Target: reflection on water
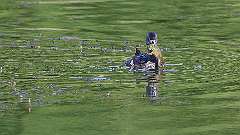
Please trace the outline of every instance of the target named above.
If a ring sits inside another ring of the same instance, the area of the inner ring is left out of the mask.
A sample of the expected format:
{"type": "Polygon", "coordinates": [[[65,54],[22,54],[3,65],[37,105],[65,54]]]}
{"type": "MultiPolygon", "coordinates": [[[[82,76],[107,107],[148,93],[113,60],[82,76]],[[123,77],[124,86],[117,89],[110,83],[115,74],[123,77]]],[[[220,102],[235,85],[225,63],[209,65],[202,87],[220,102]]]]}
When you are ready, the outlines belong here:
{"type": "MultiPolygon", "coordinates": [[[[142,77],[138,77],[136,80],[137,83],[139,83],[143,82],[145,85],[145,92],[144,97],[148,98],[151,101],[155,101],[161,98],[161,94],[160,89],[161,88],[160,84],[163,74],[168,73],[163,71],[165,70],[159,69],[161,70],[157,71],[154,69],[150,70],[148,70],[142,73],[145,73],[140,76],[142,77]]],[[[142,70],[138,71],[141,72],[141,71],[142,70]]]]}
{"type": "Polygon", "coordinates": [[[155,100],[161,97],[158,96],[160,95],[159,92],[159,84],[161,73],[157,72],[152,72],[154,73],[150,73],[147,78],[146,94],[146,96],[150,98],[150,100],[155,100]]]}
{"type": "MultiPolygon", "coordinates": [[[[146,72],[145,72],[144,76],[145,76],[143,80],[145,80],[146,84],[146,97],[149,98],[150,101],[156,101],[160,99],[164,95],[161,95],[161,87],[163,87],[159,84],[162,82],[165,82],[161,84],[167,84],[168,82],[172,82],[171,80],[165,81],[167,80],[163,81],[163,76],[166,74],[170,74],[178,72],[176,71],[178,70],[170,69],[161,69],[158,71],[152,70],[152,71],[150,70],[146,72]]],[[[181,64],[165,64],[165,66],[176,65],[183,65],[181,64]]]]}
{"type": "MultiPolygon", "coordinates": [[[[141,68],[133,71],[139,73],[143,73],[141,76],[136,79],[136,82],[139,83],[143,82],[146,83],[145,91],[145,96],[151,101],[156,101],[162,98],[160,97],[162,96],[160,90],[162,86],[160,86],[160,83],[163,82],[162,84],[166,85],[167,84],[171,82],[173,82],[173,80],[163,80],[163,76],[167,75],[165,74],[171,75],[169,74],[176,75],[178,70],[174,69],[169,69],[169,67],[171,68],[183,66],[183,63],[175,64],[173,64],[165,63],[163,67],[159,68],[159,70],[156,70],[153,68],[148,69],[147,67],[141,68]]],[[[131,71],[130,69],[129,71],[131,71]]]]}

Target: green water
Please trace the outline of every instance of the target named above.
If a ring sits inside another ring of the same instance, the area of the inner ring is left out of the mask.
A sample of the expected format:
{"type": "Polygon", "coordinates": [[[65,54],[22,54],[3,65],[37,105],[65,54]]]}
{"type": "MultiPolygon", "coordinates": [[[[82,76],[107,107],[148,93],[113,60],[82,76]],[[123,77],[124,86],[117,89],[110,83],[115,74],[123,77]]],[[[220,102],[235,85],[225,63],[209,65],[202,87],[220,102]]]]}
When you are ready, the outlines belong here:
{"type": "Polygon", "coordinates": [[[240,0],[160,0],[156,1],[138,0],[53,0],[47,1],[33,0],[29,1],[17,0],[0,0],[0,131],[0,135],[41,135],[45,134],[62,135],[93,135],[98,134],[111,135],[115,134],[128,135],[220,135],[232,134],[238,135],[240,131],[240,44],[240,0]],[[156,31],[159,35],[159,41],[166,63],[179,65],[166,66],[165,69],[173,72],[165,72],[161,74],[158,86],[158,99],[153,101],[145,96],[147,82],[144,73],[138,73],[130,72],[123,66],[123,62],[134,54],[135,46],[145,49],[144,42],[145,36],[147,31],[156,31]],[[31,97],[32,112],[28,113],[28,101],[31,97]]]}

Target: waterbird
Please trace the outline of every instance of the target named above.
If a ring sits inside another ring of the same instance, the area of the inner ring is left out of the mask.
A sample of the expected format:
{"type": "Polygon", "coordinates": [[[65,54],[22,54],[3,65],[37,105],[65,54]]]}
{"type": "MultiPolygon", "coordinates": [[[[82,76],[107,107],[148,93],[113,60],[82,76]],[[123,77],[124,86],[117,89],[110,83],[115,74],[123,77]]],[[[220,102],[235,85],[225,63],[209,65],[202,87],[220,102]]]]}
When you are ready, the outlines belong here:
{"type": "Polygon", "coordinates": [[[135,53],[135,54],[132,59],[128,60],[125,64],[126,66],[130,67],[130,70],[137,69],[139,69],[149,67],[155,67],[154,68],[156,71],[159,70],[159,67],[162,67],[164,63],[164,60],[160,49],[159,48],[157,42],[158,44],[157,33],[155,32],[148,32],[146,36],[146,41],[147,51],[146,53],[142,53],[139,48],[136,48],[135,53]],[[153,65],[154,63],[154,66],[153,65]]]}

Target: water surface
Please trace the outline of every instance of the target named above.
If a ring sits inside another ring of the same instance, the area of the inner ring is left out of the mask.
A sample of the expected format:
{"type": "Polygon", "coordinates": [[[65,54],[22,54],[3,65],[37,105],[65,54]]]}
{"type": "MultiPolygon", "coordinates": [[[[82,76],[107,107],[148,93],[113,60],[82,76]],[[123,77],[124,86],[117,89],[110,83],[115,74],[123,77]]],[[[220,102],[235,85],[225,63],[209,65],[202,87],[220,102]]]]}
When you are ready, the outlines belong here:
{"type": "Polygon", "coordinates": [[[85,134],[121,134],[178,135],[191,135],[196,134],[207,135],[212,134],[217,135],[236,134],[240,133],[240,95],[239,81],[240,70],[239,25],[240,19],[239,2],[235,0],[175,0],[167,1],[123,0],[119,1],[115,0],[50,0],[26,1],[0,0],[0,119],[0,135],[20,134],[25,135],[60,134],[85,134]],[[149,74],[142,72],[129,72],[123,65],[124,61],[132,57],[136,46],[145,51],[146,48],[144,44],[145,34],[149,31],[158,31],[160,44],[166,63],[164,71],[157,82],[156,89],[158,90],[157,99],[153,101],[146,97],[146,89],[148,85],[149,74]],[[32,112],[28,114],[29,98],[31,99],[32,112]]]}

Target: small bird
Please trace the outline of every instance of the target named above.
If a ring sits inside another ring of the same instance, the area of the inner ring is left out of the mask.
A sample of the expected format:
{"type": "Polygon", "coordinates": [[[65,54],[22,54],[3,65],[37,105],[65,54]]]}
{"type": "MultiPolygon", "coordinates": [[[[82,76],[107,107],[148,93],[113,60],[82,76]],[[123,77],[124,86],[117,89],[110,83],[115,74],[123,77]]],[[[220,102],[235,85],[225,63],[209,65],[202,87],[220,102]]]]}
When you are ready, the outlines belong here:
{"type": "Polygon", "coordinates": [[[156,32],[148,32],[146,36],[146,41],[147,51],[146,53],[142,53],[139,49],[140,48],[136,48],[135,52],[135,56],[129,61],[125,64],[128,66],[129,64],[132,70],[133,69],[144,67],[150,67],[147,65],[151,65],[153,62],[155,65],[155,70],[159,71],[159,67],[162,67],[164,63],[164,60],[161,51],[158,46],[157,43],[158,43],[157,34],[156,32]]]}

